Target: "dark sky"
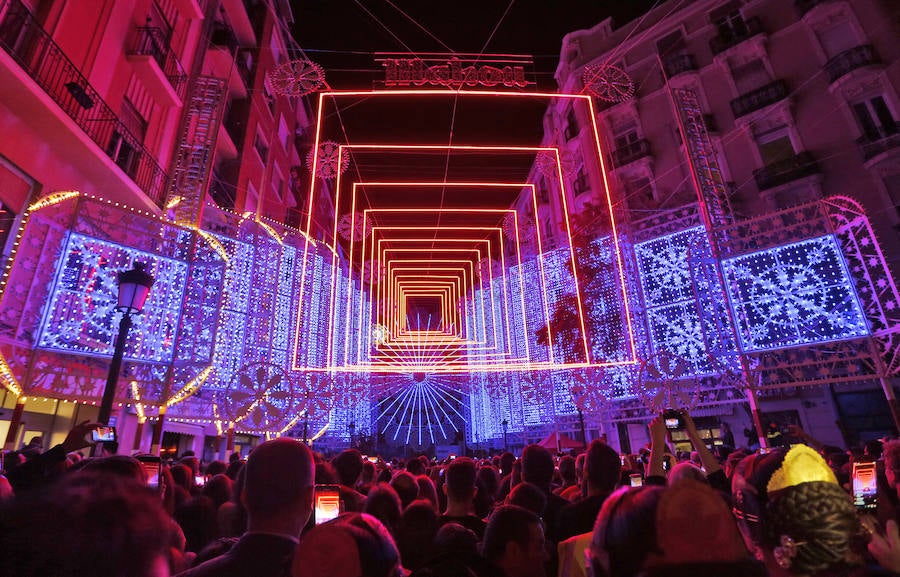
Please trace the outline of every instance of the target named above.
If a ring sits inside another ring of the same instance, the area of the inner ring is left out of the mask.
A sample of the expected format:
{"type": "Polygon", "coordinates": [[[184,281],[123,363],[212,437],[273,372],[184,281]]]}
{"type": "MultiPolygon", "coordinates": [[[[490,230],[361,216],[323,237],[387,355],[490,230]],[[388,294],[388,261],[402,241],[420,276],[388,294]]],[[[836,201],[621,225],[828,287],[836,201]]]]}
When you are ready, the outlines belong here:
{"type": "Polygon", "coordinates": [[[327,81],[332,89],[371,88],[372,80],[383,78],[383,72],[373,60],[373,52],[421,52],[512,53],[533,55],[539,86],[545,89],[556,88],[552,76],[558,61],[562,38],[568,32],[591,27],[609,16],[613,16],[615,27],[624,24],[656,4],[658,0],[321,0],[292,0],[295,20],[295,37],[309,59],[325,67],[327,81]]]}

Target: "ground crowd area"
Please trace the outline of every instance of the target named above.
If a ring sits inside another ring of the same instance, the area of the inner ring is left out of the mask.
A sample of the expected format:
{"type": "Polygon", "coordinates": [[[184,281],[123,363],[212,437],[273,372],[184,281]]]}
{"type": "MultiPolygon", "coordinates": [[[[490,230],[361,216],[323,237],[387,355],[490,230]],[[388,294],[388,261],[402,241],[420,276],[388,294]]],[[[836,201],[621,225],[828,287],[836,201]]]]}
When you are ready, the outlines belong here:
{"type": "Polygon", "coordinates": [[[77,424],[62,443],[42,453],[39,442],[4,454],[0,491],[0,576],[307,576],[358,577],[443,576],[484,577],[714,575],[834,576],[893,575],[900,572],[900,541],[897,519],[900,503],[900,440],[883,439],[848,448],[825,446],[795,426],[790,436],[768,438],[771,448],[706,446],[689,415],[683,412],[676,425],[655,417],[648,425],[651,442],[635,454],[623,455],[599,439],[583,449],[555,455],[540,445],[527,445],[519,456],[506,452],[486,458],[455,457],[439,461],[425,456],[387,462],[350,448],[328,459],[296,439],[280,438],[260,443],[247,455],[204,463],[189,452],[168,463],[149,455],[121,456],[114,445],[89,443],[96,423],[77,424]],[[694,451],[672,453],[670,432],[673,426],[686,431],[694,451]]]}

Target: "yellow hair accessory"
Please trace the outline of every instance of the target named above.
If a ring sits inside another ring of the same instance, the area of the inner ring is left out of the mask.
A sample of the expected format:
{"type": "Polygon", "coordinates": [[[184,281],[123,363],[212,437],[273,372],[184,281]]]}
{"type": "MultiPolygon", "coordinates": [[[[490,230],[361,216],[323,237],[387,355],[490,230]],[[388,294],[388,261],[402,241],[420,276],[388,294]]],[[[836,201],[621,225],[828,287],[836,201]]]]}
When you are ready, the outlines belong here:
{"type": "Polygon", "coordinates": [[[780,467],[771,477],[767,485],[768,494],[803,483],[817,481],[838,484],[835,474],[822,457],[815,451],[809,447],[801,444],[793,447],[788,451],[780,467]]]}

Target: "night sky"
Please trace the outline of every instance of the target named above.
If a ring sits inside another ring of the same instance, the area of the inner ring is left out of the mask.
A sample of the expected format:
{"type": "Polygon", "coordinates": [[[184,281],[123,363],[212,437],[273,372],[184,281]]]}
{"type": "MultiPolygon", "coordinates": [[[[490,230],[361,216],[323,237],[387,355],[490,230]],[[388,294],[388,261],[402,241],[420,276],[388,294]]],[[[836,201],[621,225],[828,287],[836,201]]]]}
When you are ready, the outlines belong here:
{"type": "Polygon", "coordinates": [[[570,31],[589,28],[612,15],[616,27],[625,24],[662,0],[292,0],[295,20],[295,37],[308,58],[324,67],[329,85],[334,89],[371,88],[372,81],[383,78],[383,72],[373,58],[373,52],[417,52],[504,53],[526,54],[534,57],[536,79],[542,89],[556,89],[552,76],[558,63],[562,37],[570,31]]]}

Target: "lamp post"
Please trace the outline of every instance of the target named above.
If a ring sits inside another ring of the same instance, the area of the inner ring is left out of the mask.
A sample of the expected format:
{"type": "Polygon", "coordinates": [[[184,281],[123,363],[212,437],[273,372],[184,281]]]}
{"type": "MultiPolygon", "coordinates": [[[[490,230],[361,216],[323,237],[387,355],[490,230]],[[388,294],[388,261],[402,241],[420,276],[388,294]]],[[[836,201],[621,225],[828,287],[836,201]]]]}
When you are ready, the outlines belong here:
{"type": "Polygon", "coordinates": [[[504,451],[509,451],[507,434],[508,428],[509,423],[507,419],[503,419],[501,423],[503,429],[504,447],[504,451]]]}
{"type": "Polygon", "coordinates": [[[350,422],[348,426],[350,438],[350,447],[353,448],[355,447],[355,422],[350,422]]]}
{"type": "Polygon", "coordinates": [[[118,299],[117,310],[124,313],[119,325],[119,329],[99,412],[98,421],[104,425],[108,425],[123,358],[125,344],[132,324],[131,315],[141,313],[152,286],[155,280],[153,276],[144,270],[145,263],[135,262],[132,269],[118,273],[118,299]]]}

